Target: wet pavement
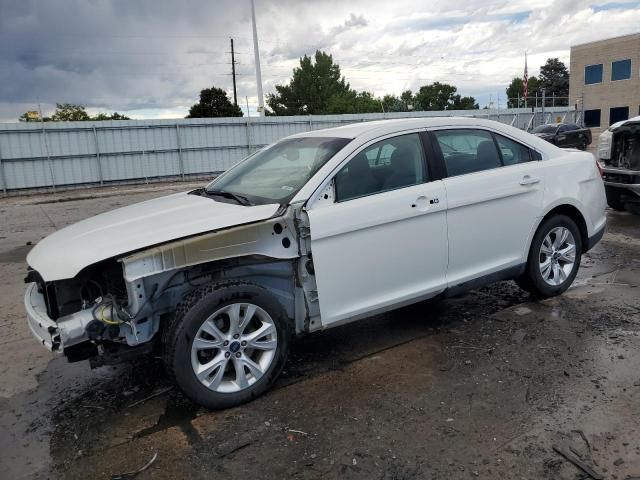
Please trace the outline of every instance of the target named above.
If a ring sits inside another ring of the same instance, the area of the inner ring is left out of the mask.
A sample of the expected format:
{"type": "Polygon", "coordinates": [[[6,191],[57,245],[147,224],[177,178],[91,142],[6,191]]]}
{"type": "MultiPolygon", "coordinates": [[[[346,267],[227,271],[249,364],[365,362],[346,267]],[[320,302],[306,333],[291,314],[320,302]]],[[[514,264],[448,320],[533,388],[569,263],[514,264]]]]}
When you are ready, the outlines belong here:
{"type": "Polygon", "coordinates": [[[273,390],[252,403],[225,411],[209,412],[194,405],[166,381],[157,358],[91,371],[87,363],[68,364],[64,358],[47,353],[31,337],[24,319],[22,300],[26,253],[32,244],[61,226],[112,208],[185,188],[181,185],[101,190],[99,198],[87,198],[87,192],[0,199],[0,469],[2,478],[105,478],[139,469],[157,453],[156,461],[136,478],[378,478],[382,479],[449,478],[584,479],[583,472],[553,449],[554,445],[607,479],[640,477],[640,224],[640,217],[610,211],[607,232],[602,242],[584,258],[576,284],[561,297],[537,302],[511,282],[502,282],[447,301],[430,301],[296,340],[286,370],[273,390]]]}

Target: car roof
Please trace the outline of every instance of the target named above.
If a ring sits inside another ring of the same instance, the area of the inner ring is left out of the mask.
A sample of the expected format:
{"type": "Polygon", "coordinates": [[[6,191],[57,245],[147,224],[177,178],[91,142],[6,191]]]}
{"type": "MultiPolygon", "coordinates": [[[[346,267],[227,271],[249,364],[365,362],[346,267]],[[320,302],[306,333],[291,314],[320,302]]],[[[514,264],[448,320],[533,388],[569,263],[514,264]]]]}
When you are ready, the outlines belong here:
{"type": "Polygon", "coordinates": [[[451,126],[496,128],[501,129],[508,126],[503,123],[479,118],[469,117],[439,116],[441,117],[426,117],[369,121],[361,122],[337,127],[298,133],[288,138],[305,137],[336,137],[353,139],[362,136],[380,136],[413,129],[451,126]]]}
{"type": "Polygon", "coordinates": [[[410,118],[382,120],[357,123],[327,129],[302,132],[286,138],[323,137],[335,137],[351,139],[349,143],[324,164],[291,201],[293,203],[307,200],[316,190],[324,180],[318,181],[313,179],[325,179],[344,162],[357,153],[362,148],[375,142],[381,137],[400,135],[406,133],[418,131],[422,129],[453,128],[459,129],[478,128],[499,134],[528,146],[541,154],[542,161],[564,153],[561,149],[539,137],[504,123],[480,118],[468,117],[440,116],[426,116],[410,118]]]}

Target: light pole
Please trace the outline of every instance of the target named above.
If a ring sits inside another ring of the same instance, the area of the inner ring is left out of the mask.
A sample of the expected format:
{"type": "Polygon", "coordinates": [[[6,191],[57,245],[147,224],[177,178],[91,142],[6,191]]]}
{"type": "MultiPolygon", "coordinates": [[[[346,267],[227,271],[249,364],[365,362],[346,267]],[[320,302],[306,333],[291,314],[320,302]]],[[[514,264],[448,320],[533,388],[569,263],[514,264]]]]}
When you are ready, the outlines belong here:
{"type": "Polygon", "coordinates": [[[255,60],[255,67],[257,88],[258,100],[258,116],[264,116],[264,109],[263,94],[261,72],[260,61],[257,32],[255,10],[254,0],[251,0],[252,25],[253,29],[254,56],[255,60]]]}

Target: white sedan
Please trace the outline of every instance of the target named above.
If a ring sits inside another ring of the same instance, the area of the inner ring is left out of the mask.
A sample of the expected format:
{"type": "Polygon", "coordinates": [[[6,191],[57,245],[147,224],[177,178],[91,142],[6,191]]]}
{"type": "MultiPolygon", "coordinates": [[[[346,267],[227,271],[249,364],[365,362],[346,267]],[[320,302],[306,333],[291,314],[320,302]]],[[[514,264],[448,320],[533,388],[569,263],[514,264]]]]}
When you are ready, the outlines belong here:
{"type": "Polygon", "coordinates": [[[40,342],[51,350],[62,352],[72,361],[89,359],[93,366],[114,363],[160,348],[168,372],[191,399],[210,408],[228,407],[254,398],[273,384],[284,365],[292,336],[324,329],[434,297],[446,297],[496,281],[511,279],[538,297],[558,296],[573,283],[583,254],[601,239],[605,225],[605,193],[598,165],[590,153],[562,150],[532,135],[500,123],[476,119],[444,117],[379,121],[298,134],[284,139],[252,155],[202,189],[148,201],[96,216],[61,230],[42,240],[30,253],[25,302],[29,325],[40,342]]]}

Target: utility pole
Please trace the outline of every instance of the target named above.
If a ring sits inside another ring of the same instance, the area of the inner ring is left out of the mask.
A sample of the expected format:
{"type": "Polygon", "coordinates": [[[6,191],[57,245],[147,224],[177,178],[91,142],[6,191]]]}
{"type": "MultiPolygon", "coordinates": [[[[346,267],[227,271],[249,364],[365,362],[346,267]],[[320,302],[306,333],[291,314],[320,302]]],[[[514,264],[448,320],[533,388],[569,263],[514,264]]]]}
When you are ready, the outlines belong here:
{"type": "Polygon", "coordinates": [[[233,82],[233,91],[234,105],[237,106],[237,97],[236,78],[235,63],[234,42],[233,38],[230,39],[231,53],[232,76],[233,82]]]}
{"type": "Polygon", "coordinates": [[[546,89],[544,88],[542,88],[542,123],[545,124],[546,124],[545,116],[545,112],[546,94],[546,89]]]}
{"type": "Polygon", "coordinates": [[[253,39],[254,47],[255,67],[258,99],[258,116],[264,116],[264,108],[263,93],[260,60],[257,31],[254,0],[251,0],[252,25],[253,29],[253,39]]]}

